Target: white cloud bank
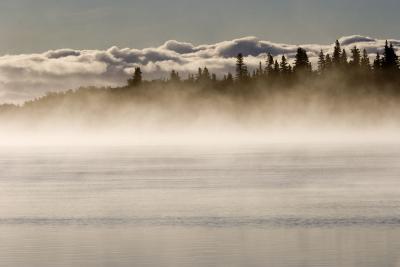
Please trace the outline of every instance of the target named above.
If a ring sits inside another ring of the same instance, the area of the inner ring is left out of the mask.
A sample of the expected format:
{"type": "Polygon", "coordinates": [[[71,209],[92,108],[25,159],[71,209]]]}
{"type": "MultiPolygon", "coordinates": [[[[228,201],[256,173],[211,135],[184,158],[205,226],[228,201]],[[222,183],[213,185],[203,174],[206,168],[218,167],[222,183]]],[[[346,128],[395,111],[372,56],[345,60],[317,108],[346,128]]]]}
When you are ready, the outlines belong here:
{"type": "MultiPolygon", "coordinates": [[[[311,61],[314,65],[320,50],[331,53],[334,45],[320,45],[314,44],[294,45],[275,43],[260,40],[255,37],[247,37],[213,44],[196,46],[190,43],[180,42],[173,40],[169,41],[157,48],[134,49],[113,47],[107,50],[83,50],[61,49],[38,54],[8,55],[0,57],[0,103],[9,102],[20,102],[40,96],[49,91],[60,91],[89,85],[102,86],[116,86],[123,85],[136,66],[141,66],[146,79],[166,78],[173,68],[185,76],[187,72],[196,73],[198,68],[206,66],[213,72],[220,75],[229,71],[234,72],[235,56],[240,52],[246,56],[246,62],[250,68],[255,68],[260,61],[265,61],[266,53],[270,53],[274,56],[280,56],[284,54],[292,60],[299,46],[307,50],[311,61]]],[[[360,49],[366,48],[372,59],[378,50],[382,51],[385,41],[367,37],[355,35],[341,38],[340,43],[348,50],[356,44],[360,49]]],[[[390,40],[398,51],[400,51],[400,40],[390,40]]]]}

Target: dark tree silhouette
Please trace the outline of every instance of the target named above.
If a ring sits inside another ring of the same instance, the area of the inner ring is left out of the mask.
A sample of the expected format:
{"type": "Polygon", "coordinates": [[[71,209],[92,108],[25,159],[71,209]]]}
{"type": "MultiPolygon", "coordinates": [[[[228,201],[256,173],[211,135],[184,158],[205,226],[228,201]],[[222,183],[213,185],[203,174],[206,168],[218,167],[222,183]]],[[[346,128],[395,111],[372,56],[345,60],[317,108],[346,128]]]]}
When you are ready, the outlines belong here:
{"type": "Polygon", "coordinates": [[[210,73],[207,67],[204,67],[202,74],[202,77],[204,81],[209,81],[211,78],[210,73]]]}
{"type": "Polygon", "coordinates": [[[300,72],[311,71],[311,66],[307,53],[304,49],[300,48],[298,48],[297,51],[297,53],[295,57],[295,62],[294,71],[296,72],[300,72]]]}
{"type": "Polygon", "coordinates": [[[371,70],[371,66],[369,57],[368,53],[366,49],[364,49],[363,52],[362,57],[360,63],[362,71],[367,72],[369,72],[371,70]]]}
{"type": "Polygon", "coordinates": [[[319,54],[318,67],[318,72],[319,74],[323,74],[325,72],[326,68],[326,59],[323,51],[322,48],[319,54]]]}
{"type": "Polygon", "coordinates": [[[332,57],[332,62],[335,67],[339,67],[341,65],[342,59],[342,54],[341,46],[338,40],[336,40],[334,48],[334,51],[332,57]]]}
{"type": "Polygon", "coordinates": [[[247,67],[244,62],[244,58],[242,54],[240,52],[237,56],[236,65],[236,80],[241,81],[243,81],[247,79],[248,73],[247,67]]]}
{"type": "Polygon", "coordinates": [[[140,67],[136,67],[134,72],[133,77],[128,80],[128,85],[131,86],[139,86],[142,82],[142,73],[140,67]]]}
{"type": "Polygon", "coordinates": [[[277,60],[275,60],[273,72],[273,76],[276,77],[278,77],[280,73],[280,68],[279,64],[277,60]]]}
{"type": "Polygon", "coordinates": [[[341,55],[340,62],[340,66],[343,68],[341,69],[346,69],[348,64],[348,60],[347,53],[345,49],[343,49],[341,55]]]}
{"type": "Polygon", "coordinates": [[[170,76],[170,80],[173,82],[179,82],[181,80],[179,74],[179,73],[174,70],[172,70],[170,76]]]}
{"type": "Polygon", "coordinates": [[[201,68],[198,68],[197,81],[201,81],[202,77],[203,77],[203,73],[201,68]]]}
{"type": "Polygon", "coordinates": [[[217,77],[215,73],[212,73],[211,78],[212,82],[216,83],[217,81],[217,77]]]}
{"type": "Polygon", "coordinates": [[[351,59],[350,64],[353,69],[358,69],[360,67],[361,63],[361,53],[359,49],[355,46],[351,49],[351,59]]]}
{"type": "Polygon", "coordinates": [[[330,55],[331,54],[327,54],[325,58],[325,70],[327,70],[327,71],[332,69],[333,64],[332,59],[330,55]]]}
{"type": "Polygon", "coordinates": [[[207,67],[205,67],[202,69],[200,68],[198,69],[197,80],[198,83],[208,83],[211,79],[211,75],[207,67]]]}
{"type": "Polygon", "coordinates": [[[290,73],[289,69],[289,65],[285,56],[283,55],[281,59],[280,68],[280,73],[284,76],[289,74],[290,73]]]}
{"type": "Polygon", "coordinates": [[[265,74],[268,75],[272,75],[274,70],[274,64],[275,64],[273,56],[269,53],[268,54],[266,64],[265,74]]]}
{"type": "Polygon", "coordinates": [[[376,73],[380,72],[380,71],[382,68],[382,60],[379,52],[377,52],[377,54],[373,64],[373,68],[375,72],[376,73]]]}
{"type": "MultiPolygon", "coordinates": [[[[229,92],[222,89],[229,87],[239,88],[256,87],[253,85],[275,88],[280,87],[290,88],[302,83],[312,82],[325,79],[338,78],[354,87],[358,85],[375,84],[379,87],[386,84],[400,86],[400,78],[399,59],[392,44],[386,42],[383,52],[383,57],[378,53],[373,65],[371,66],[369,55],[365,48],[361,53],[360,49],[355,46],[350,50],[350,60],[348,60],[346,50],[341,47],[339,41],[336,40],[333,55],[326,54],[321,50],[318,57],[318,69],[314,72],[308,57],[306,49],[299,47],[295,56],[295,63],[293,67],[288,63],[287,55],[282,55],[280,61],[274,59],[272,55],[268,52],[265,68],[261,62],[252,69],[250,76],[242,53],[238,54],[236,61],[236,74],[234,78],[231,73],[225,74],[218,73],[224,77],[219,83],[216,73],[210,73],[208,67],[199,68],[197,75],[189,74],[187,80],[181,81],[179,73],[174,70],[171,71],[169,80],[173,82],[182,82],[182,84],[197,86],[203,90],[208,90],[205,88],[214,88],[224,92],[229,92]],[[370,75],[373,69],[374,75],[370,75]],[[258,81],[254,84],[252,81],[258,81]]],[[[128,80],[128,86],[139,86],[142,82],[142,73],[139,67],[136,67],[132,78],[128,80]]],[[[167,80],[156,80],[160,83],[165,83],[167,80]]],[[[152,82],[147,82],[142,86],[148,86],[152,82]]]]}
{"type": "Polygon", "coordinates": [[[398,56],[397,56],[392,44],[390,44],[389,46],[388,41],[386,41],[382,63],[382,68],[387,71],[392,72],[397,71],[399,68],[399,61],[398,56]]]}

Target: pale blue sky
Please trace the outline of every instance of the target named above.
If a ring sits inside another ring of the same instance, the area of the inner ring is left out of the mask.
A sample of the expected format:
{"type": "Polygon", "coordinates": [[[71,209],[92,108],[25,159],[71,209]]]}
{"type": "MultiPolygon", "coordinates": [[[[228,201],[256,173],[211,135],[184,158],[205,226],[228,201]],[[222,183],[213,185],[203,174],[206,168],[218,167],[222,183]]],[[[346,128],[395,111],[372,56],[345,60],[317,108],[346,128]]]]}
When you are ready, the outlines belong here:
{"type": "Polygon", "coordinates": [[[291,43],[332,43],[334,39],[344,35],[361,34],[381,38],[400,38],[400,0],[394,0],[239,0],[90,0],[0,0],[0,54],[41,52],[51,49],[64,48],[87,49],[103,49],[113,46],[142,48],[149,46],[157,46],[169,39],[192,42],[196,44],[209,43],[251,35],[267,40],[291,43]]]}

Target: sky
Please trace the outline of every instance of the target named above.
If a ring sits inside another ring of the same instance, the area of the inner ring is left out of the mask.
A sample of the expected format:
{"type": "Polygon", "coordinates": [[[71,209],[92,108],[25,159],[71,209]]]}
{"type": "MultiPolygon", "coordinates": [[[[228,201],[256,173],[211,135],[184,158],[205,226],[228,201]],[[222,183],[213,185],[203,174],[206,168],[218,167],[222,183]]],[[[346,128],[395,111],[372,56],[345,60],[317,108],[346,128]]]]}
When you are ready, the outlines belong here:
{"type": "Polygon", "coordinates": [[[0,0],[0,55],[43,52],[52,49],[70,48],[75,49],[106,49],[112,46],[142,48],[159,46],[167,40],[173,39],[199,44],[213,43],[248,36],[256,36],[262,39],[276,42],[296,44],[305,43],[319,43],[330,44],[338,37],[359,34],[383,39],[388,38],[400,39],[400,17],[397,13],[400,9],[400,1],[394,0],[272,0],[124,0],[0,0]]]}

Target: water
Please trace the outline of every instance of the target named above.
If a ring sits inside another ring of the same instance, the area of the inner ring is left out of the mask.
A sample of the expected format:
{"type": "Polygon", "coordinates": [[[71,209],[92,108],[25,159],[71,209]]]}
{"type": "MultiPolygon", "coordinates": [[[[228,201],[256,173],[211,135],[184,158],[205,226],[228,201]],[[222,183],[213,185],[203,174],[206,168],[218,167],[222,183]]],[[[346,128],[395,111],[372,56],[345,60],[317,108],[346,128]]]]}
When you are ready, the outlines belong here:
{"type": "Polygon", "coordinates": [[[2,148],[0,152],[0,266],[36,266],[40,267],[71,266],[310,266],[400,266],[400,145],[288,145],[279,144],[263,146],[211,147],[150,147],[10,148],[2,148]]]}

